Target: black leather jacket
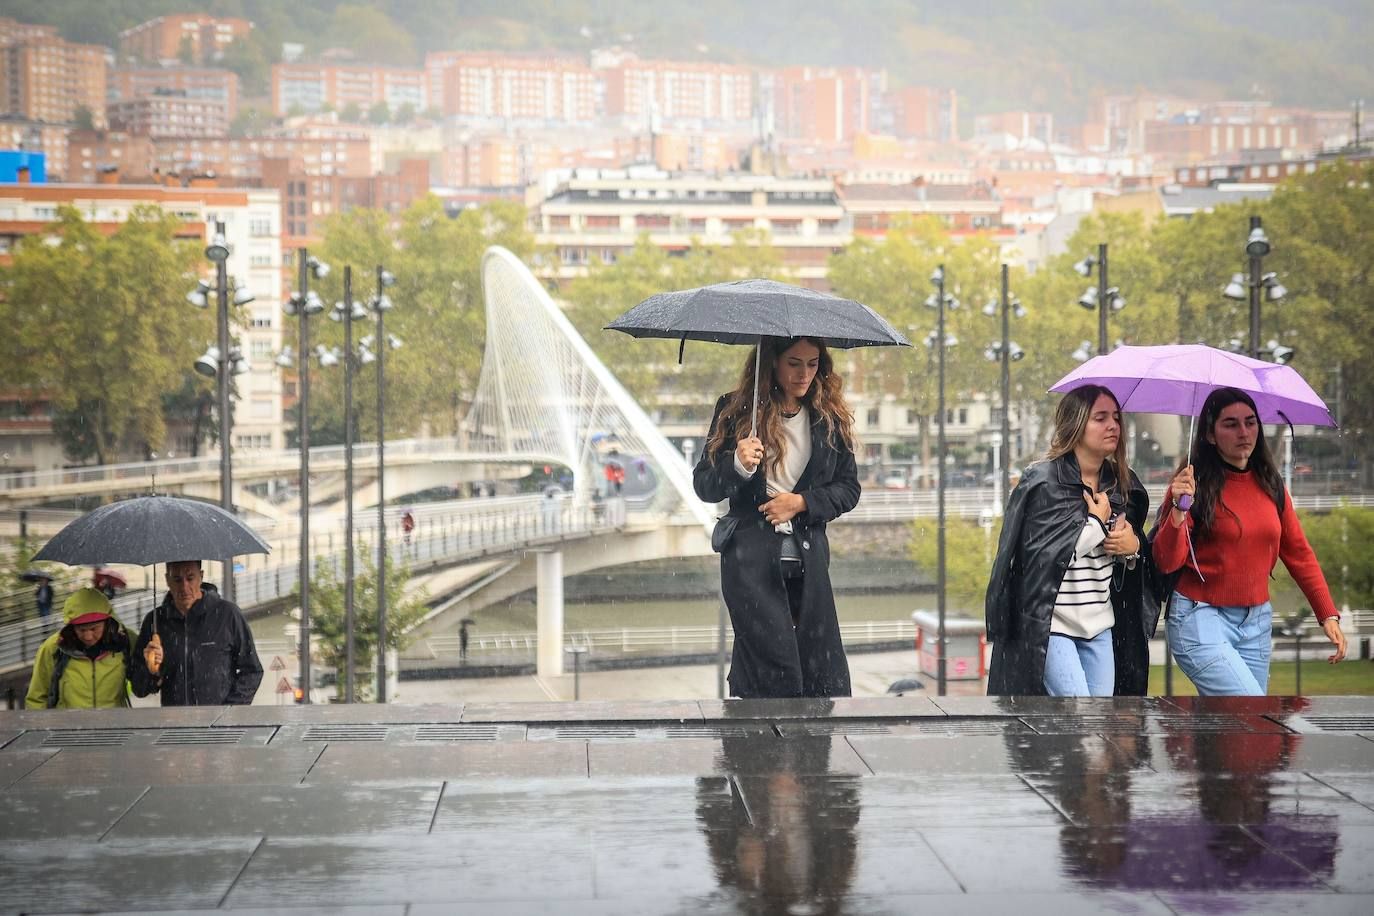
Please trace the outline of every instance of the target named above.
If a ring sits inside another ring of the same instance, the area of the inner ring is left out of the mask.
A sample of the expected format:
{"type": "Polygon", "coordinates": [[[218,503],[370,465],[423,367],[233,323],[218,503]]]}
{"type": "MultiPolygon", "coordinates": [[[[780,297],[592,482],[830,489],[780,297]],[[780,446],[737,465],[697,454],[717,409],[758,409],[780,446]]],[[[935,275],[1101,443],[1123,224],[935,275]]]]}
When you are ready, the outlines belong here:
{"type": "MultiPolygon", "coordinates": [[[[1008,503],[985,602],[987,634],[994,647],[988,690],[990,695],[1043,695],[1044,662],[1056,597],[1088,513],[1080,469],[1072,452],[1055,459],[1031,465],[1012,493],[1008,503]]],[[[1142,545],[1140,557],[1130,569],[1118,562],[1112,582],[1112,601],[1117,622],[1113,629],[1118,694],[1143,695],[1148,679],[1147,643],[1155,628],[1158,613],[1147,613],[1147,596],[1149,553],[1143,528],[1149,505],[1148,494],[1133,473],[1128,488],[1116,487],[1112,465],[1103,464],[1099,486],[1108,494],[1113,515],[1124,512],[1142,545]]]]}

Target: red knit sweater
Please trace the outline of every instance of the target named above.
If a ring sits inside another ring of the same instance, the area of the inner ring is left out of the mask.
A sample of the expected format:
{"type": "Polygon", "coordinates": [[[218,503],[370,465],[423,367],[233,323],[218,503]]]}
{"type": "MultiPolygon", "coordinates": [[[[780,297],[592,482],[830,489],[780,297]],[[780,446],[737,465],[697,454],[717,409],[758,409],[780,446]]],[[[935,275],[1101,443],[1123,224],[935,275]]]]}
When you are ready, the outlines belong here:
{"type": "MultiPolygon", "coordinates": [[[[1269,600],[1268,581],[1276,562],[1280,558],[1305,595],[1319,622],[1338,615],[1320,566],[1302,530],[1290,496],[1285,499],[1282,515],[1251,473],[1225,470],[1225,480],[1210,533],[1205,539],[1192,539],[1198,568],[1194,569],[1185,531],[1193,532],[1193,516],[1187,513],[1183,526],[1174,526],[1171,509],[1166,511],[1153,542],[1153,557],[1158,568],[1166,573],[1184,567],[1175,589],[1186,597],[1216,606],[1256,606],[1269,600]]],[[[1165,496],[1165,505],[1172,505],[1172,491],[1165,496]]]]}

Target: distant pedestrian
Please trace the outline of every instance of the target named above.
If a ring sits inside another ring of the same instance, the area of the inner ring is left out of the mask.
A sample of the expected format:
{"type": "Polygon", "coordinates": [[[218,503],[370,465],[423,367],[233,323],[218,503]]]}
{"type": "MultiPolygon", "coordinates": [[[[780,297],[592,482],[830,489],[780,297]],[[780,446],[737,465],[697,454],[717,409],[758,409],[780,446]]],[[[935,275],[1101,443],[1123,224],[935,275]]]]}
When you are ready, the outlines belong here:
{"type": "Polygon", "coordinates": [[[35,593],[35,598],[40,619],[48,617],[51,613],[54,596],[54,592],[49,579],[41,578],[35,593]]]}
{"type": "Polygon", "coordinates": [[[464,619],[460,624],[459,641],[460,639],[460,660],[466,661],[468,652],[469,638],[468,628],[470,624],[470,620],[464,619]]]}
{"type": "Polygon", "coordinates": [[[411,543],[412,534],[416,526],[416,522],[413,514],[410,510],[406,510],[402,516],[401,522],[403,534],[403,538],[406,545],[411,543]]]}

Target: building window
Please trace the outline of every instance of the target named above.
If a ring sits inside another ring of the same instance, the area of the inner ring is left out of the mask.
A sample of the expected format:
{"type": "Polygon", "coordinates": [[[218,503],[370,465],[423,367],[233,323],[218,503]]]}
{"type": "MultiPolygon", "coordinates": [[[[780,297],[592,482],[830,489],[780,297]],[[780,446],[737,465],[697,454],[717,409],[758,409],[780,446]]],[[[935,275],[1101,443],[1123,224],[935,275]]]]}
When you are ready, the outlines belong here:
{"type": "Polygon", "coordinates": [[[250,235],[256,237],[270,236],[273,234],[272,229],[272,221],[269,219],[250,219],[249,229],[250,235]]]}
{"type": "Polygon", "coordinates": [[[919,423],[920,416],[919,412],[914,408],[907,408],[906,413],[906,421],[907,425],[915,425],[919,423]]]}
{"type": "Polygon", "coordinates": [[[257,330],[270,329],[273,327],[273,313],[269,311],[255,311],[250,322],[250,327],[257,330]]]}
{"type": "Polygon", "coordinates": [[[879,423],[880,412],[878,408],[870,408],[867,412],[866,420],[869,427],[876,427],[879,423]]]}

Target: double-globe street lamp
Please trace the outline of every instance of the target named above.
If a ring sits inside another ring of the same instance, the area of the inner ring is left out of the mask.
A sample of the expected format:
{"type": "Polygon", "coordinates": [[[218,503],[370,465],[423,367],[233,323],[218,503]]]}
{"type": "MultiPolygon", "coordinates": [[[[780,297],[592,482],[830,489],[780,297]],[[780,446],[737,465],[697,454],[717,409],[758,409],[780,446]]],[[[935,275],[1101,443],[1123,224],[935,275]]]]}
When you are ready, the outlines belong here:
{"type": "Polygon", "coordinates": [[[985,316],[996,317],[1000,312],[1001,324],[1001,339],[994,341],[983,351],[986,359],[1000,363],[1000,388],[1002,415],[1001,420],[998,478],[1000,487],[996,500],[998,513],[1010,491],[1011,442],[1010,437],[1010,362],[1022,360],[1026,352],[1010,338],[1010,320],[1012,316],[1019,319],[1025,317],[1026,311],[1019,299],[1009,292],[1008,265],[1003,263],[1001,267],[1000,300],[987,302],[983,310],[985,316]]]}
{"type": "MultiPolygon", "coordinates": [[[[1236,273],[1223,289],[1223,295],[1229,299],[1249,302],[1248,355],[1259,360],[1264,357],[1266,349],[1260,346],[1261,300],[1278,301],[1285,297],[1288,291],[1278,280],[1276,272],[1263,272],[1263,258],[1271,252],[1272,246],[1263,229],[1260,216],[1251,215],[1249,219],[1249,229],[1244,249],[1247,259],[1247,274],[1236,273]]],[[[1277,340],[1271,340],[1267,349],[1276,361],[1287,362],[1293,355],[1291,348],[1281,347],[1277,340]],[[1284,358],[1278,359],[1281,350],[1284,358]]]]}
{"type": "Polygon", "coordinates": [[[953,296],[945,292],[946,278],[942,263],[931,273],[930,280],[936,291],[925,300],[925,306],[937,310],[937,324],[933,335],[927,338],[927,344],[938,353],[937,410],[937,651],[937,693],[943,697],[946,693],[946,511],[945,499],[947,483],[946,452],[946,409],[945,405],[946,363],[946,350],[958,341],[947,335],[945,325],[947,308],[959,308],[959,301],[953,296]]]}
{"type": "MultiPolygon", "coordinates": [[[[214,231],[203,253],[216,267],[216,279],[213,286],[204,279],[186,297],[191,304],[200,308],[208,308],[211,293],[215,293],[217,310],[217,343],[210,346],[194,365],[196,372],[217,379],[217,395],[220,431],[220,498],[222,509],[234,513],[232,486],[232,419],[229,376],[242,374],[248,370],[240,351],[231,346],[229,325],[230,283],[227,267],[227,260],[231,252],[226,240],[224,221],[216,221],[214,231]]],[[[220,590],[227,601],[235,601],[233,558],[225,558],[220,590]]],[[[254,297],[246,288],[236,285],[232,292],[232,301],[236,306],[252,302],[254,297]]]]}
{"type": "Polygon", "coordinates": [[[384,428],[385,406],[385,350],[400,348],[401,341],[385,332],[385,315],[394,305],[386,291],[395,285],[397,277],[380,264],[375,267],[376,292],[370,302],[376,317],[375,348],[370,348],[375,355],[377,364],[377,461],[378,521],[377,586],[378,613],[377,628],[377,703],[386,703],[386,616],[387,608],[386,585],[385,470],[384,460],[385,438],[384,428]]]}
{"type": "Polygon", "coordinates": [[[1088,287],[1084,293],[1078,300],[1078,304],[1089,310],[1098,310],[1098,355],[1108,353],[1108,311],[1121,311],[1126,305],[1125,299],[1121,296],[1119,288],[1108,285],[1108,244],[1099,243],[1097,255],[1089,255],[1074,264],[1074,270],[1084,277],[1090,277],[1095,266],[1098,276],[1096,285],[1088,287]]]}

